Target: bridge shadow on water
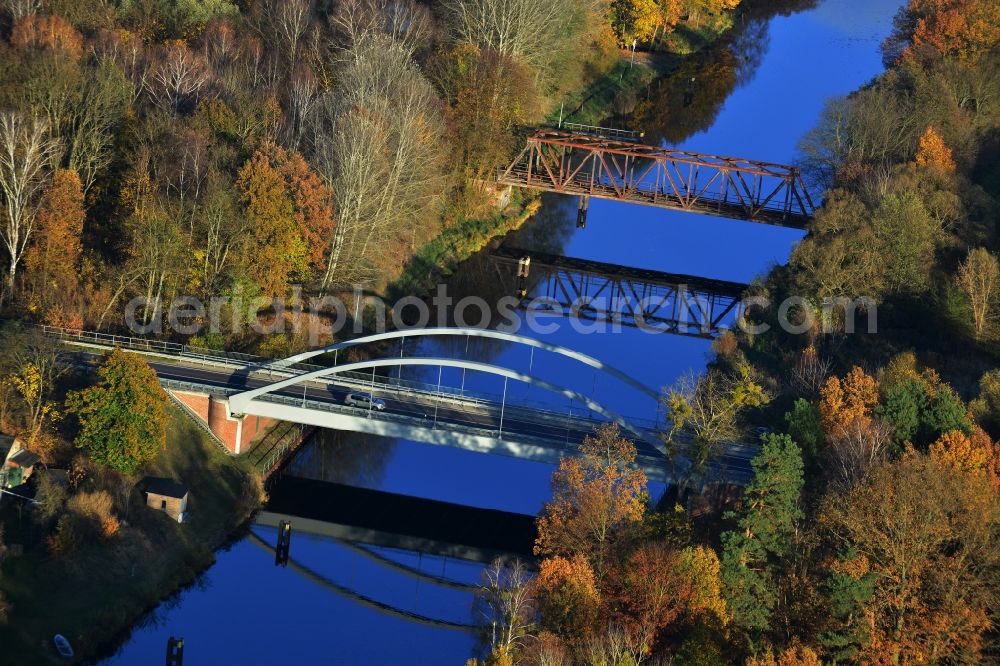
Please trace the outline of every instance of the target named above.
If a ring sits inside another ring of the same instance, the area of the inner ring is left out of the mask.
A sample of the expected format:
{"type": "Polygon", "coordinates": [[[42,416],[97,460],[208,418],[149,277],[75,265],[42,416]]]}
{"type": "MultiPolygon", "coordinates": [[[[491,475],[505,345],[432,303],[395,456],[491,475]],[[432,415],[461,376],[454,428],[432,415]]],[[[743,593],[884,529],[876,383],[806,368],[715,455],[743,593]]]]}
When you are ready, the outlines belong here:
{"type": "Polygon", "coordinates": [[[357,543],[408,550],[477,562],[486,563],[497,557],[518,557],[531,562],[536,532],[534,516],[491,509],[485,509],[328,482],[282,475],[271,487],[269,503],[258,515],[256,522],[261,525],[276,526],[283,520],[291,521],[295,531],[332,537],[357,543]]]}

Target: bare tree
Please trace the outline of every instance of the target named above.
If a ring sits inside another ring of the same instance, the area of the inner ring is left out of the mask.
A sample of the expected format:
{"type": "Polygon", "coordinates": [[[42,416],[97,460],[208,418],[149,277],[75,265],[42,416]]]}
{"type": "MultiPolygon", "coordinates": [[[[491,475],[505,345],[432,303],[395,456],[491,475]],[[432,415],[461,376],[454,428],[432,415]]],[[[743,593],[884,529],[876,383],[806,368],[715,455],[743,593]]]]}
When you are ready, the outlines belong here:
{"type": "Polygon", "coordinates": [[[813,398],[817,397],[830,372],[832,362],[829,358],[820,356],[814,345],[809,345],[801,354],[791,373],[791,382],[793,386],[800,394],[813,398]]]}
{"type": "Polygon", "coordinates": [[[483,573],[483,581],[476,595],[476,608],[482,628],[490,634],[490,643],[494,652],[510,655],[524,646],[525,641],[532,636],[535,628],[536,607],[529,575],[522,561],[516,558],[511,561],[496,557],[483,573]]]}
{"type": "Polygon", "coordinates": [[[205,250],[202,265],[204,289],[211,290],[217,279],[230,265],[238,247],[246,241],[251,225],[245,215],[240,214],[233,196],[231,183],[216,172],[210,172],[207,180],[205,204],[199,207],[195,220],[197,230],[204,243],[205,250]]]}
{"type": "Polygon", "coordinates": [[[973,325],[976,339],[981,340],[994,316],[994,309],[1000,289],[1000,264],[995,256],[983,247],[970,250],[966,258],[960,265],[956,279],[959,287],[969,300],[973,319],[973,325]]]}
{"type": "Polygon", "coordinates": [[[305,64],[300,64],[295,70],[292,75],[291,83],[288,89],[288,97],[290,112],[287,127],[288,143],[293,149],[297,149],[301,140],[306,121],[310,115],[317,99],[318,91],[317,81],[310,67],[305,64]]]}
{"type": "Polygon", "coordinates": [[[441,6],[449,28],[454,38],[519,60],[541,69],[559,52],[564,40],[571,36],[571,28],[581,17],[593,14],[600,3],[588,2],[579,3],[572,0],[442,0],[441,6]]]}
{"type": "Polygon", "coordinates": [[[70,117],[70,129],[67,137],[68,167],[78,173],[85,193],[91,188],[99,173],[112,161],[110,148],[113,138],[112,128],[122,116],[129,100],[130,85],[115,64],[110,60],[102,59],[97,68],[84,84],[81,103],[72,110],[70,117]]]}
{"type": "Polygon", "coordinates": [[[94,53],[100,61],[111,61],[125,74],[126,81],[131,85],[127,90],[130,104],[135,104],[139,98],[150,86],[150,76],[152,68],[142,40],[136,36],[123,31],[116,32],[104,30],[100,32],[93,46],[94,53]]]}
{"type": "Polygon", "coordinates": [[[870,468],[885,457],[892,441],[892,428],[882,420],[858,417],[832,437],[828,438],[827,451],[830,463],[829,468],[835,483],[846,489],[851,488],[862,479],[870,468]]]}
{"type": "Polygon", "coordinates": [[[885,164],[900,161],[911,154],[917,139],[917,115],[907,102],[902,101],[890,91],[871,87],[848,98],[834,99],[828,103],[816,127],[805,135],[799,146],[806,172],[812,181],[826,188],[833,186],[836,178],[865,175],[885,164]]]}
{"type": "Polygon", "coordinates": [[[376,36],[353,47],[343,63],[337,89],[319,98],[311,125],[314,164],[336,195],[336,226],[329,261],[322,283],[324,289],[336,279],[342,283],[364,281],[378,273],[376,260],[385,261],[388,249],[401,240],[415,246],[417,233],[437,220],[438,207],[447,184],[445,169],[446,149],[442,111],[434,90],[410,59],[406,49],[384,36],[376,36]]]}
{"type": "Polygon", "coordinates": [[[341,38],[346,48],[361,43],[375,35],[385,35],[411,55],[425,45],[431,37],[432,21],[428,7],[411,0],[345,0],[337,6],[337,10],[330,18],[330,25],[341,38]]]}
{"type": "Polygon", "coordinates": [[[294,68],[298,58],[298,47],[312,20],[312,9],[310,0],[271,0],[265,4],[266,19],[268,28],[280,45],[286,64],[290,68],[294,68]]]}
{"type": "Polygon", "coordinates": [[[27,15],[37,13],[41,8],[42,4],[42,0],[3,0],[3,8],[11,17],[12,23],[16,23],[22,18],[27,15]]]}
{"type": "Polygon", "coordinates": [[[646,646],[639,632],[634,632],[619,624],[609,624],[605,634],[592,634],[587,637],[583,649],[583,663],[589,666],[618,665],[641,665],[647,658],[646,646]]]}
{"type": "Polygon", "coordinates": [[[50,175],[49,166],[57,154],[60,146],[58,141],[50,138],[47,123],[37,118],[28,119],[17,111],[0,114],[0,184],[4,197],[4,218],[0,233],[9,257],[7,286],[9,291],[13,292],[17,269],[30,240],[37,212],[39,196],[50,175]]]}
{"type": "Polygon", "coordinates": [[[207,64],[200,55],[194,54],[184,43],[173,43],[164,47],[160,55],[159,62],[153,66],[149,79],[146,83],[148,91],[155,102],[175,113],[181,111],[184,106],[196,102],[201,92],[206,89],[211,79],[211,74],[207,64]]]}

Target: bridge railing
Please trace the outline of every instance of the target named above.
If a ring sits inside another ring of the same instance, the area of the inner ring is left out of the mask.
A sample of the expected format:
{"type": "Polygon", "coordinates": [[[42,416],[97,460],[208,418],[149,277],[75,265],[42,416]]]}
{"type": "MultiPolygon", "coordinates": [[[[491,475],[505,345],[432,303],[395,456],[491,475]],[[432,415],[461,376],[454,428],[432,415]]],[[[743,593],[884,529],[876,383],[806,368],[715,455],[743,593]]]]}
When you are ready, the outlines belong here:
{"type": "Polygon", "coordinates": [[[636,141],[644,137],[644,132],[640,131],[622,129],[567,122],[563,122],[559,129],[571,132],[575,132],[594,135],[599,137],[611,139],[631,141],[636,141]]]}
{"type": "MultiPolygon", "coordinates": [[[[236,364],[260,371],[290,374],[302,374],[332,367],[306,363],[298,363],[273,369],[268,367],[275,360],[251,354],[208,349],[175,342],[44,325],[29,325],[47,336],[64,341],[108,347],[116,346],[133,351],[168,355],[203,363],[236,364]]],[[[374,382],[371,374],[353,371],[331,374],[327,381],[350,383],[362,390],[367,387],[379,392],[395,392],[397,396],[421,396],[429,400],[445,399],[459,401],[467,407],[495,408],[503,402],[508,410],[515,410],[523,416],[534,413],[550,418],[566,418],[566,414],[555,410],[552,404],[526,400],[514,401],[499,394],[398,377],[375,375],[374,382]]],[[[657,421],[636,417],[627,417],[628,422],[647,429],[657,428],[657,421]]],[[[184,383],[185,387],[179,390],[205,390],[205,384],[184,383]]],[[[567,409],[590,412],[582,405],[571,406],[567,409]]],[[[226,389],[224,395],[231,395],[241,391],[226,389]]],[[[595,424],[605,423],[599,419],[590,419],[595,424]]],[[[219,392],[216,386],[213,391],[219,392]]]]}

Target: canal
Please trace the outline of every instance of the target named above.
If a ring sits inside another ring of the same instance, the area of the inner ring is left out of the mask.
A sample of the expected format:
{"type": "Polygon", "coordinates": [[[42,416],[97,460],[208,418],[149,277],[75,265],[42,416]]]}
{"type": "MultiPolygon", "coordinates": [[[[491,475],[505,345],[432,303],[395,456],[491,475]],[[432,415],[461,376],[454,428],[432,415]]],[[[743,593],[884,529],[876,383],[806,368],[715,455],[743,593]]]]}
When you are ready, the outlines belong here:
{"type": "MultiPolygon", "coordinates": [[[[187,665],[232,663],[461,664],[475,652],[477,637],[462,626],[472,623],[471,588],[479,579],[482,565],[441,556],[296,533],[291,548],[296,566],[274,566],[275,528],[252,525],[250,533],[217,554],[217,561],[195,584],[159,606],[102,665],[161,664],[168,636],[184,636],[187,665]]],[[[827,99],[854,91],[882,70],[879,43],[888,34],[899,0],[822,0],[797,12],[752,20],[729,42],[691,60],[638,96],[632,112],[614,122],[643,128],[651,138],[694,151],[788,163],[795,160],[797,142],[816,122],[827,99]],[[695,77],[694,94],[684,103],[685,81],[695,77]]],[[[512,246],[584,259],[747,283],[776,263],[783,263],[803,233],[793,230],[598,200],[591,201],[587,228],[576,229],[576,199],[547,195],[540,214],[505,242],[512,246]]],[[[534,515],[549,496],[550,465],[398,440],[325,432],[305,448],[288,469],[288,474],[465,505],[534,515]]],[[[686,373],[702,371],[711,351],[708,340],[623,330],[598,334],[561,323],[552,332],[521,332],[587,353],[655,388],[671,384],[686,373]]],[[[647,398],[568,363],[493,344],[475,344],[469,355],[560,380],[624,415],[653,419],[656,406],[647,398]]],[[[487,258],[477,257],[464,264],[449,281],[450,296],[479,295],[488,300],[500,295],[487,258]]],[[[553,409],[582,411],[581,407],[511,384],[507,400],[546,404],[553,409]]],[[[443,382],[500,395],[502,380],[445,373],[443,382]]],[[[464,340],[419,351],[465,355],[464,340]]]]}

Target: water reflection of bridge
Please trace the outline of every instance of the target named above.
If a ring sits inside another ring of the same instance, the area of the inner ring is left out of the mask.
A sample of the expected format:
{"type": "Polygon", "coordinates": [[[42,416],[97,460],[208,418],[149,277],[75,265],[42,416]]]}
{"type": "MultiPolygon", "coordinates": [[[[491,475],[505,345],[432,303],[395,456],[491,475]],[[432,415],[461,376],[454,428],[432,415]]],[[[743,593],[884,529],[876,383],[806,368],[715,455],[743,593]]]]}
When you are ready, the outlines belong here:
{"type": "Polygon", "coordinates": [[[559,314],[565,316],[637,327],[652,332],[663,332],[700,337],[710,337],[732,322],[738,314],[739,301],[747,284],[624,266],[500,246],[489,258],[508,294],[514,294],[521,298],[521,305],[534,312],[559,314]]]}
{"type": "MultiPolygon", "coordinates": [[[[303,564],[294,557],[289,557],[288,567],[311,582],[355,602],[384,614],[425,625],[435,627],[470,632],[474,632],[478,629],[474,625],[444,619],[431,617],[422,613],[402,608],[391,603],[385,602],[364,594],[327,576],[308,566],[303,564]]],[[[251,530],[248,538],[252,543],[266,550],[273,552],[273,546],[251,530]]]]}
{"type": "MultiPolygon", "coordinates": [[[[391,555],[410,553],[483,564],[499,556],[515,556],[530,561],[535,534],[534,516],[477,508],[303,478],[286,476],[275,481],[267,507],[257,515],[255,524],[274,528],[283,520],[291,521],[294,534],[307,534],[333,539],[337,544],[370,561],[422,583],[472,594],[479,586],[401,562],[391,555]]],[[[303,563],[296,555],[297,546],[294,537],[287,566],[313,583],[381,613],[434,627],[463,631],[476,631],[471,624],[432,617],[426,613],[404,608],[357,589],[357,585],[339,581],[303,563]]],[[[274,545],[252,531],[249,538],[256,545],[273,552],[274,545]]]]}

